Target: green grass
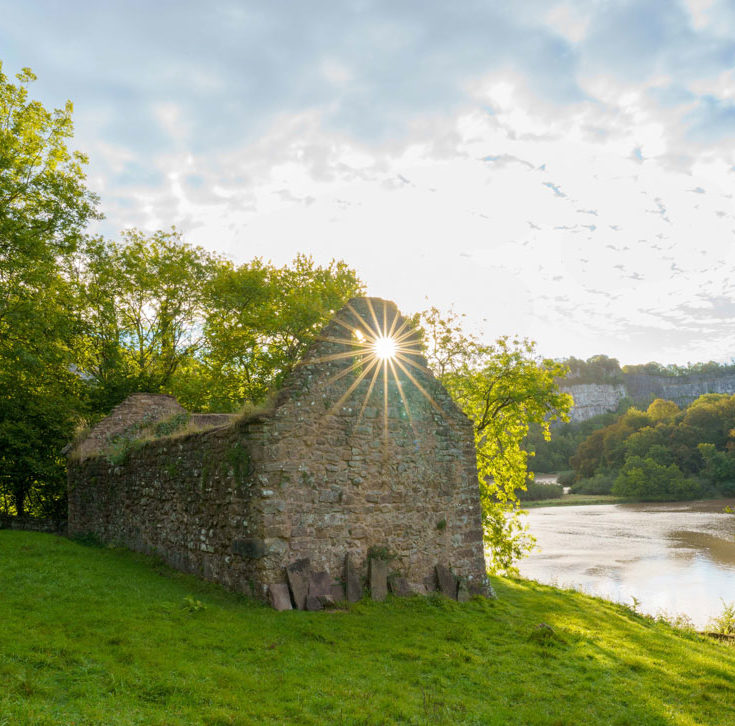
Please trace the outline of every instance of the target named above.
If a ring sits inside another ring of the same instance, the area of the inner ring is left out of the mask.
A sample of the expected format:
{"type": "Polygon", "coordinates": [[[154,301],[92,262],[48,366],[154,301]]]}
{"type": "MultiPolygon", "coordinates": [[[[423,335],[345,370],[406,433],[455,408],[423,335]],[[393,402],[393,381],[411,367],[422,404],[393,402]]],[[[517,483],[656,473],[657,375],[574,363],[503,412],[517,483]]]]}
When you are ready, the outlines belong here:
{"type": "Polygon", "coordinates": [[[497,601],[477,599],[463,605],[437,597],[360,603],[348,611],[313,613],[275,611],[159,565],[155,560],[123,551],[91,547],[50,535],[1,530],[0,541],[0,724],[146,724],[479,724],[615,724],[732,724],[735,718],[735,649],[639,616],[619,605],[521,580],[496,579],[497,601]],[[536,628],[543,621],[554,630],[536,628]]]}
{"type": "Polygon", "coordinates": [[[529,508],[551,506],[575,506],[595,504],[611,504],[628,502],[632,500],[611,495],[569,494],[565,494],[561,498],[555,499],[521,501],[521,508],[529,508]]]}

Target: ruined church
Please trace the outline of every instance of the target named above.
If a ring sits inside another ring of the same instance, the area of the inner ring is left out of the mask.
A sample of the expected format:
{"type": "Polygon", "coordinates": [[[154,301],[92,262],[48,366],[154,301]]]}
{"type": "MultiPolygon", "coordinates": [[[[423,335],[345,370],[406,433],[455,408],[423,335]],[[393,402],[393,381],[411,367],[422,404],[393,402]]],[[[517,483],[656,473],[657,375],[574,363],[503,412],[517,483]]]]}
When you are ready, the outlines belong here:
{"type": "Polygon", "coordinates": [[[392,586],[403,592],[424,593],[442,586],[441,575],[450,572],[458,592],[483,592],[487,584],[472,424],[426,367],[412,328],[393,303],[374,298],[356,298],[339,310],[291,372],[268,411],[241,416],[188,414],[171,396],[139,394],[129,397],[74,447],[69,460],[69,534],[91,534],[105,542],[156,555],[173,567],[263,599],[283,592],[290,572],[305,566],[328,577],[333,592],[345,594],[349,578],[369,579],[369,562],[381,563],[392,586]]]}

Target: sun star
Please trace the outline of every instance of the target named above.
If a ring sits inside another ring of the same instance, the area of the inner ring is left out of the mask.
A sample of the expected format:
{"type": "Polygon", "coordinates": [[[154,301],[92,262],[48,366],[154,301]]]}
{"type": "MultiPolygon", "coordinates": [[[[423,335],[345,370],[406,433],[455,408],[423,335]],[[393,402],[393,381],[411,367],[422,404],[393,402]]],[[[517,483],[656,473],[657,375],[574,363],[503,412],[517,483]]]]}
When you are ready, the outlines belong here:
{"type": "Polygon", "coordinates": [[[397,348],[396,342],[392,337],[384,336],[376,338],[373,342],[373,351],[376,357],[384,361],[392,359],[396,356],[397,348]]]}

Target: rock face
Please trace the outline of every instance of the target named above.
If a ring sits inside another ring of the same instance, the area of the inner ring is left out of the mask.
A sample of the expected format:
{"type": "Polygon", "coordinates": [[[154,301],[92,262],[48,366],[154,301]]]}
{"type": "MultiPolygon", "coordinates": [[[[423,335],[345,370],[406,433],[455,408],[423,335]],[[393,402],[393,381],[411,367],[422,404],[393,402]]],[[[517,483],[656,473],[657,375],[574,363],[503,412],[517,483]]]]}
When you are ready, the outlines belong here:
{"type": "MultiPolygon", "coordinates": [[[[265,599],[269,585],[286,582],[285,566],[308,557],[312,572],[342,573],[345,554],[350,556],[358,583],[367,576],[368,549],[377,546],[391,553],[391,575],[404,577],[413,588],[432,576],[435,563],[447,563],[455,574],[481,588],[486,581],[472,423],[459,411],[444,388],[425,369],[425,361],[414,351],[406,349],[392,367],[363,354],[370,346],[363,341],[373,328],[398,331],[404,348],[411,348],[410,329],[391,302],[359,297],[338,313],[287,379],[272,411],[208,430],[155,440],[131,448],[122,459],[109,457],[97,444],[71,453],[69,468],[69,533],[92,533],[103,541],[158,555],[172,566],[265,599]]],[[[348,600],[356,590],[355,580],[345,582],[348,600]]],[[[166,412],[179,405],[164,396],[166,412]]],[[[147,407],[135,405],[140,417],[146,416],[147,407]]]]}
{"type": "Polygon", "coordinates": [[[617,384],[576,384],[560,386],[561,390],[571,394],[574,399],[574,406],[570,414],[571,421],[579,422],[607,412],[615,411],[622,398],[630,398],[639,405],[646,406],[656,397],[674,401],[680,406],[688,405],[700,396],[709,393],[721,393],[731,395],[735,393],[735,375],[696,375],[671,377],[636,373],[623,375],[624,382],[617,384]]]}
{"type": "Polygon", "coordinates": [[[621,384],[579,384],[570,386],[561,386],[561,390],[571,394],[574,400],[574,405],[570,413],[570,421],[575,422],[583,421],[616,409],[619,403],[627,394],[625,387],[621,384]]]}

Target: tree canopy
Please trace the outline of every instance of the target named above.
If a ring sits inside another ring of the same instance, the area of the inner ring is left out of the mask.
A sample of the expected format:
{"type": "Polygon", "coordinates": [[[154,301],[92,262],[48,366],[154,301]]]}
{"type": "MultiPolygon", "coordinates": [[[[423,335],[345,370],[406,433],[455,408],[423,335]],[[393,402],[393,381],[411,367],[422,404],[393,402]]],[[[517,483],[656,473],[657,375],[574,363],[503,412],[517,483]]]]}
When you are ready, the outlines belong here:
{"type": "Polygon", "coordinates": [[[610,424],[590,434],[579,446],[571,461],[576,477],[575,490],[588,493],[610,493],[642,499],[687,499],[708,495],[735,493],[735,397],[724,394],[704,394],[682,411],[674,402],[658,399],[654,400],[645,411],[632,407],[610,424]]]}
{"type": "Polygon", "coordinates": [[[64,463],[59,453],[73,426],[80,382],[71,369],[74,356],[72,345],[77,329],[77,309],[71,264],[87,223],[97,216],[97,197],[86,188],[84,171],[85,157],[66,146],[73,133],[71,102],[51,112],[38,102],[29,99],[28,86],[35,78],[30,69],[23,69],[14,85],[0,67],[0,498],[22,514],[36,482],[44,482],[49,495],[38,504],[47,514],[63,501],[64,463]]]}
{"type": "Polygon", "coordinates": [[[550,437],[550,422],[557,419],[566,420],[572,404],[571,396],[559,390],[556,380],[564,377],[567,369],[562,363],[538,357],[533,342],[523,339],[502,337],[490,345],[464,330],[459,316],[451,313],[444,317],[433,307],[419,316],[429,365],[465,413],[473,420],[485,536],[493,558],[493,571],[513,571],[513,564],[533,544],[520,519],[518,492],[525,489],[528,476],[528,452],[524,446],[530,424],[537,424],[545,438],[550,437]]]}

